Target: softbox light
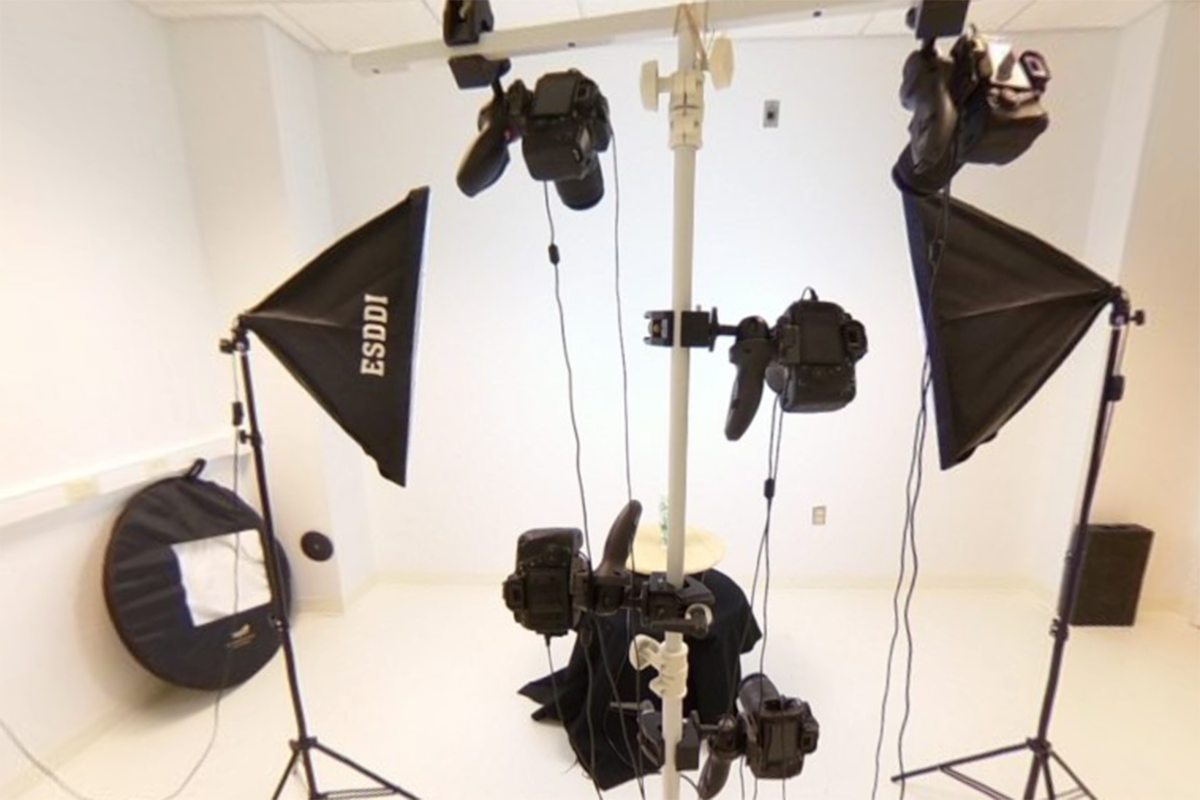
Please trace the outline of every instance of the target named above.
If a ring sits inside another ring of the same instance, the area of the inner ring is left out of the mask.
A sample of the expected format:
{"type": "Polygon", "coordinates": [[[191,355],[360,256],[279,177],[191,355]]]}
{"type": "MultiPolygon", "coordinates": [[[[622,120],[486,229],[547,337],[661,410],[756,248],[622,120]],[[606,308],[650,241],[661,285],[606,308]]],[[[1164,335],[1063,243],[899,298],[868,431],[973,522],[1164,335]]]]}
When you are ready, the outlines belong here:
{"type": "Polygon", "coordinates": [[[941,465],[946,470],[968,458],[979,445],[991,439],[1034,395],[1080,341],[1101,309],[1119,295],[1121,290],[1074,259],[1028,233],[1003,222],[963,202],[951,198],[945,220],[942,196],[918,197],[903,193],[911,255],[931,363],[941,465]],[[931,271],[931,248],[944,224],[945,244],[934,276],[931,271]]]}
{"type": "Polygon", "coordinates": [[[405,486],[420,278],[429,191],[424,187],[412,191],[403,201],[338,241],[239,319],[242,326],[256,334],[327,413],[374,459],[383,477],[405,486]]]}

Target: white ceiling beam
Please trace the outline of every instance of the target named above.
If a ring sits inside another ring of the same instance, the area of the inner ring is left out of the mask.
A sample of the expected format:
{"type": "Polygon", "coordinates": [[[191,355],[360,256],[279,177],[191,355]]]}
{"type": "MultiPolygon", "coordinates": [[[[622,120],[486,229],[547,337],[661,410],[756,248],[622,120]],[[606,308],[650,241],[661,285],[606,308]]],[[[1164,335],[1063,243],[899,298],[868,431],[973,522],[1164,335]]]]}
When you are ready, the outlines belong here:
{"type": "MultiPolygon", "coordinates": [[[[680,11],[676,6],[659,8],[484,34],[479,44],[450,48],[440,40],[360,51],[351,55],[351,65],[360,72],[379,73],[404,70],[413,65],[430,62],[443,63],[451,57],[479,54],[494,59],[514,57],[667,38],[675,32],[680,11]]],[[[846,15],[865,14],[910,6],[913,0],[867,0],[860,2],[805,0],[711,0],[707,4],[693,6],[693,13],[698,24],[723,32],[740,28],[846,15]]]]}

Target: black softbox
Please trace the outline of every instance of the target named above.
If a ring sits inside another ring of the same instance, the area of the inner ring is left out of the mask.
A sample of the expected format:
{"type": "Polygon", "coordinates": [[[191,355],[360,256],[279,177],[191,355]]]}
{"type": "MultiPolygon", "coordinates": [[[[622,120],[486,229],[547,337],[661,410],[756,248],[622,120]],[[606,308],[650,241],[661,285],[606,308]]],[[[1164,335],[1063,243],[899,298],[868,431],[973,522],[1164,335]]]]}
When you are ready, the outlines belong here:
{"type": "Polygon", "coordinates": [[[1072,258],[1035,237],[954,198],[945,217],[942,196],[918,197],[903,193],[911,254],[931,362],[941,463],[945,470],[967,459],[978,446],[994,437],[1002,426],[1028,402],[1082,338],[1101,309],[1120,294],[1119,289],[1072,258]],[[944,224],[945,243],[935,277],[931,272],[931,248],[944,224]]]}
{"type": "Polygon", "coordinates": [[[240,316],[240,324],[257,335],[330,416],[375,460],[383,477],[405,486],[420,278],[429,190],[426,186],[412,191],[405,200],[338,241],[251,310],[240,316]]]}

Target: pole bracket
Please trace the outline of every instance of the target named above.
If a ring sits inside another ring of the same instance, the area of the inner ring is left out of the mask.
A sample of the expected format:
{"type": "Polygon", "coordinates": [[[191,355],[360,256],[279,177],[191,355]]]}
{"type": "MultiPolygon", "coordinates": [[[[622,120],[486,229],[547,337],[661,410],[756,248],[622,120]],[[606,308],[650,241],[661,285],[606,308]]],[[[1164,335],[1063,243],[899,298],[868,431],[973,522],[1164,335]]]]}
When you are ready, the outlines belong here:
{"type": "Polygon", "coordinates": [[[687,693],[688,661],[688,646],[681,640],[677,647],[671,647],[645,635],[637,635],[630,644],[630,661],[638,671],[651,667],[658,669],[659,675],[650,681],[650,689],[661,698],[683,699],[687,693]]]}

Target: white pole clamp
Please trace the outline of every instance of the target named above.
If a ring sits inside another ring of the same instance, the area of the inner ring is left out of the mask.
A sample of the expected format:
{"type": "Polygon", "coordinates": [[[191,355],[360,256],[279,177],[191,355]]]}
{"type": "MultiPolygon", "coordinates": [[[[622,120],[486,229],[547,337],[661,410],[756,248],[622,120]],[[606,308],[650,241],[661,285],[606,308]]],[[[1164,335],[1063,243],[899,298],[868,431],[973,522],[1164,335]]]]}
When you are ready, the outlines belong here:
{"type": "Polygon", "coordinates": [[[702,129],[704,113],[704,98],[705,70],[712,75],[714,85],[718,90],[726,88],[731,84],[733,75],[733,54],[731,42],[726,37],[718,37],[709,53],[689,68],[680,70],[668,77],[659,76],[657,61],[643,63],[640,82],[640,91],[643,107],[650,111],[657,111],[659,94],[670,94],[670,148],[687,146],[699,149],[702,145],[702,129]]]}
{"type": "Polygon", "coordinates": [[[661,698],[683,699],[687,693],[688,661],[688,646],[681,641],[678,647],[673,648],[646,635],[637,635],[630,644],[630,661],[638,671],[650,667],[657,669],[659,673],[650,683],[650,689],[661,698]]]}

